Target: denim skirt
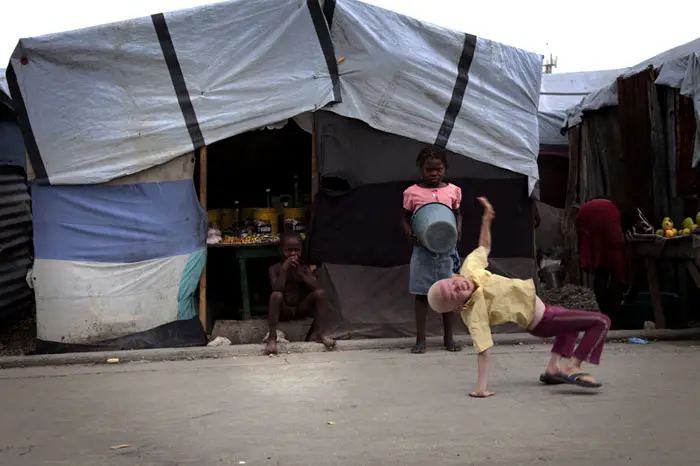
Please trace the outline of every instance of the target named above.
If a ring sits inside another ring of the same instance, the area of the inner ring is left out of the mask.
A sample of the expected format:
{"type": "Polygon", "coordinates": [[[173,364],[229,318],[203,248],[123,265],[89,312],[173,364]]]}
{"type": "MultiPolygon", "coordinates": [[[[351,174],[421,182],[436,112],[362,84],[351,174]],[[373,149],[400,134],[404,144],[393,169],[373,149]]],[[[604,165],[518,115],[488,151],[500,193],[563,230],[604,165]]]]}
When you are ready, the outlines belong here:
{"type": "Polygon", "coordinates": [[[459,273],[460,267],[460,261],[459,256],[456,250],[440,254],[436,254],[421,246],[414,246],[410,264],[409,292],[414,295],[427,295],[430,287],[436,282],[443,279],[451,278],[454,273],[459,273]]]}

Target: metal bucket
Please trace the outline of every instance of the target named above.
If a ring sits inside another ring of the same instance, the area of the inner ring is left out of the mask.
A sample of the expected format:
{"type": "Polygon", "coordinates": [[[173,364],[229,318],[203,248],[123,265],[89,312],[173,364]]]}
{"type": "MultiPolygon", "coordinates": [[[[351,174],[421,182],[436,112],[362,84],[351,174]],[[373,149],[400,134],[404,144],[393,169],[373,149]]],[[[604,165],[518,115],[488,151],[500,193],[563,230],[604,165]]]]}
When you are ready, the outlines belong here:
{"type": "Polygon", "coordinates": [[[457,245],[458,235],[456,218],[453,211],[449,207],[441,203],[435,202],[426,204],[418,209],[414,214],[411,221],[411,225],[414,232],[423,246],[431,252],[439,254],[445,253],[453,249],[457,245]]]}

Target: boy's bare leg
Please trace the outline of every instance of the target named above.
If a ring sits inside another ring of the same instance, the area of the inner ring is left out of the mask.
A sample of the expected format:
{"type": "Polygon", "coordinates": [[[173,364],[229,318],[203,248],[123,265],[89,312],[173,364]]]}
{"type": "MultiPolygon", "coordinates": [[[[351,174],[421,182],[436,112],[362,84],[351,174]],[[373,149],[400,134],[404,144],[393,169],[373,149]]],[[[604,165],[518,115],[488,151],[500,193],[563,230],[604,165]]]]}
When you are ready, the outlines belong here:
{"type": "Polygon", "coordinates": [[[280,292],[273,292],[270,296],[268,313],[269,327],[269,334],[267,343],[265,349],[264,354],[267,355],[277,354],[277,330],[280,316],[284,302],[284,295],[280,292]]]}
{"type": "Polygon", "coordinates": [[[453,334],[454,318],[454,313],[442,313],[444,336],[444,345],[446,350],[453,352],[458,352],[462,350],[461,346],[457,344],[454,340],[453,334]]]}
{"type": "Polygon", "coordinates": [[[315,341],[322,344],[328,349],[333,349],[336,345],[336,341],[327,336],[329,318],[327,302],[325,291],[321,289],[317,289],[302,300],[299,306],[299,310],[303,313],[308,314],[312,314],[314,320],[312,324],[313,334],[315,334],[315,341]]]}
{"type": "Polygon", "coordinates": [[[415,295],[415,309],[416,331],[416,343],[411,350],[412,353],[417,354],[422,354],[426,352],[426,321],[429,307],[427,299],[427,296],[421,295],[415,295]]]}

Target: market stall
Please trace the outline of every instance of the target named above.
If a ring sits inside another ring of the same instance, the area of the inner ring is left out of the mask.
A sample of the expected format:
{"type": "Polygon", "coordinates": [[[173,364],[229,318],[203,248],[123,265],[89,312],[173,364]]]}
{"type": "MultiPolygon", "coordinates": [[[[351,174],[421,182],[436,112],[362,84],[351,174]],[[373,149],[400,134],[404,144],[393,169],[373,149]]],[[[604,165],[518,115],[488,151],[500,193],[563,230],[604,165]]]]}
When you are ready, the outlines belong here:
{"type": "Polygon", "coordinates": [[[312,148],[312,137],[292,121],[269,128],[248,132],[201,149],[199,160],[199,178],[198,185],[200,201],[207,213],[208,221],[207,245],[209,260],[200,280],[199,302],[200,318],[205,328],[209,328],[215,319],[222,318],[221,312],[214,311],[207,291],[214,291],[224,303],[227,318],[248,320],[253,316],[253,296],[257,297],[259,307],[265,307],[269,286],[265,270],[279,255],[280,235],[285,231],[296,231],[305,239],[312,185],[311,180],[315,178],[315,154],[312,148]],[[282,160],[272,158],[283,151],[287,156],[282,160]]]}
{"type": "MultiPolygon", "coordinates": [[[[688,290],[684,277],[689,274],[696,286],[700,289],[700,231],[689,234],[667,237],[656,234],[634,234],[627,236],[631,261],[642,266],[634,269],[631,288],[633,291],[639,289],[639,284],[645,277],[646,279],[652,303],[656,328],[666,328],[667,322],[662,299],[659,268],[666,264],[676,269],[680,281],[679,288],[684,315],[687,310],[688,290]]],[[[678,316],[683,325],[687,324],[687,315],[678,316]]],[[[633,299],[634,295],[627,298],[633,299]]]]}

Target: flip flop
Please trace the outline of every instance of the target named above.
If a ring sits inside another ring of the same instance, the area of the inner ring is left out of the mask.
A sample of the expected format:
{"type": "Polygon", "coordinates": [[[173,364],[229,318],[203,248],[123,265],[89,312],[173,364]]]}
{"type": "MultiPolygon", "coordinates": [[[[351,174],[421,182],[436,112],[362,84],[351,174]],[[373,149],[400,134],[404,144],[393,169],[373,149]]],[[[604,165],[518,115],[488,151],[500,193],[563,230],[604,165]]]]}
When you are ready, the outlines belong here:
{"type": "Polygon", "coordinates": [[[451,352],[458,352],[462,351],[462,347],[455,342],[452,342],[447,345],[445,345],[445,350],[451,352]]]}
{"type": "Polygon", "coordinates": [[[426,346],[423,344],[417,344],[412,347],[411,352],[413,354],[424,354],[426,351],[426,346]]]}
{"type": "Polygon", "coordinates": [[[569,375],[563,374],[556,374],[554,377],[562,382],[579,386],[585,388],[599,388],[603,385],[599,383],[593,383],[582,379],[581,377],[590,376],[590,374],[582,372],[575,372],[569,375]]]}
{"type": "Polygon", "coordinates": [[[557,378],[555,375],[551,374],[545,372],[541,374],[539,378],[540,382],[546,385],[559,385],[565,383],[557,378]]]}

